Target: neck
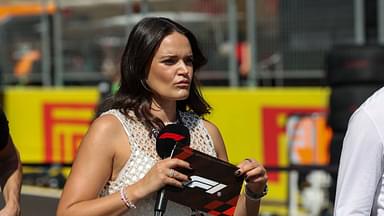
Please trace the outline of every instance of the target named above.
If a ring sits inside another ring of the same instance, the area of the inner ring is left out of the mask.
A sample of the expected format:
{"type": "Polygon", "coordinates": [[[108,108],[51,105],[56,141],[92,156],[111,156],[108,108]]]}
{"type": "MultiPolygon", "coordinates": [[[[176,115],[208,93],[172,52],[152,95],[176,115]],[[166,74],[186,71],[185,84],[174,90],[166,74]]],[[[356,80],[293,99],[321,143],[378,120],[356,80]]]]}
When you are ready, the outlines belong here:
{"type": "Polygon", "coordinates": [[[151,114],[155,116],[162,120],[164,123],[175,122],[177,121],[176,107],[176,103],[175,101],[167,103],[160,103],[155,100],[154,99],[151,105],[151,114]]]}

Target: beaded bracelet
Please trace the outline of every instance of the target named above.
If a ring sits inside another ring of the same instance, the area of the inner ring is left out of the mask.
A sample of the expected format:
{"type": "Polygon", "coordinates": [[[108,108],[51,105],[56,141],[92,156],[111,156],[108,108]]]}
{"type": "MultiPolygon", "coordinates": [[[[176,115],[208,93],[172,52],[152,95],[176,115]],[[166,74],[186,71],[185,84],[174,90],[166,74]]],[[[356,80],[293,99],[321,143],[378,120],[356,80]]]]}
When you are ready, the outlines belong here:
{"type": "Polygon", "coordinates": [[[120,191],[120,197],[124,204],[130,209],[135,209],[136,207],[126,196],[126,194],[124,190],[124,189],[123,187],[120,191]]]}
{"type": "Polygon", "coordinates": [[[254,201],[258,201],[267,194],[268,191],[268,187],[269,186],[265,185],[263,192],[259,193],[252,192],[248,187],[246,184],[245,189],[245,195],[249,200],[254,201]]]}

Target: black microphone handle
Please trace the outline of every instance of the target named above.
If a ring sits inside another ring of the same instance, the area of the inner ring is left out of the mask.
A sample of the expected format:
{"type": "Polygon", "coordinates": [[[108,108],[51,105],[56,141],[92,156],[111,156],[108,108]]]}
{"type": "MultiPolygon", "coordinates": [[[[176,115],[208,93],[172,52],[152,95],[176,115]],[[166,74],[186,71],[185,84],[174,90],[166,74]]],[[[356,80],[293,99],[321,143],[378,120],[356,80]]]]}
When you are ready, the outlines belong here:
{"type": "Polygon", "coordinates": [[[167,201],[168,201],[166,197],[165,196],[165,188],[162,188],[161,190],[157,192],[157,194],[155,206],[155,216],[162,216],[164,213],[166,209],[167,205],[167,201]]]}
{"type": "MultiPolygon", "coordinates": [[[[154,215],[157,216],[162,216],[165,212],[167,206],[167,202],[168,200],[165,195],[165,188],[162,188],[161,190],[157,192],[156,203],[155,202],[154,215]]],[[[173,155],[176,147],[178,143],[177,141],[174,145],[170,154],[171,159],[173,155]]]]}

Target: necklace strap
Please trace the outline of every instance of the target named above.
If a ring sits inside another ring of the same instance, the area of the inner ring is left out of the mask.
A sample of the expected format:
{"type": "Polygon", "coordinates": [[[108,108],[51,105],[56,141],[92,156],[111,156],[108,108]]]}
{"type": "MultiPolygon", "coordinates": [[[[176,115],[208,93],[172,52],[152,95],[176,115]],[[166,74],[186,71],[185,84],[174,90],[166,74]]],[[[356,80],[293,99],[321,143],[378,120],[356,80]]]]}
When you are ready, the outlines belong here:
{"type": "Polygon", "coordinates": [[[176,124],[180,122],[177,120],[176,121],[170,122],[164,122],[164,125],[172,124],[176,124]]]}

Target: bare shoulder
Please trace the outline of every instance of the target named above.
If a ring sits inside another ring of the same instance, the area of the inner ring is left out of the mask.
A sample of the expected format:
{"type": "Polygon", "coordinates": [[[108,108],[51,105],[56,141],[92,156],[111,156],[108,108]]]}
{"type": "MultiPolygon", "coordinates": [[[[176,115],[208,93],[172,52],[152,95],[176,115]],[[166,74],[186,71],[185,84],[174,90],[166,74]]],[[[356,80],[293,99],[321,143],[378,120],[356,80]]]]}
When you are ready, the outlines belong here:
{"type": "Polygon", "coordinates": [[[120,122],[117,118],[112,115],[103,115],[94,120],[90,126],[80,146],[80,150],[83,148],[91,148],[101,151],[105,153],[109,153],[113,154],[116,146],[115,145],[121,141],[124,137],[124,131],[120,122]]]}
{"type": "Polygon", "coordinates": [[[203,119],[203,121],[204,125],[212,137],[214,135],[220,135],[221,137],[220,132],[218,128],[215,124],[205,119],[203,119]]]}
{"type": "Polygon", "coordinates": [[[124,141],[124,130],[119,120],[112,115],[104,115],[94,120],[90,126],[81,143],[77,153],[68,179],[67,179],[59,206],[59,209],[65,208],[79,201],[86,200],[95,199],[98,195],[101,189],[111,177],[115,167],[114,158],[120,151],[118,143],[124,141]],[[92,182],[88,180],[92,178],[92,182]]]}
{"type": "Polygon", "coordinates": [[[109,134],[110,133],[117,132],[122,126],[119,120],[114,116],[110,114],[105,114],[107,115],[103,115],[94,120],[91,125],[90,130],[95,130],[102,133],[104,132],[109,134]]]}
{"type": "Polygon", "coordinates": [[[227,161],[227,155],[223,139],[219,129],[215,124],[207,120],[203,119],[204,126],[205,126],[208,132],[211,137],[217,154],[220,159],[227,161]]]}

